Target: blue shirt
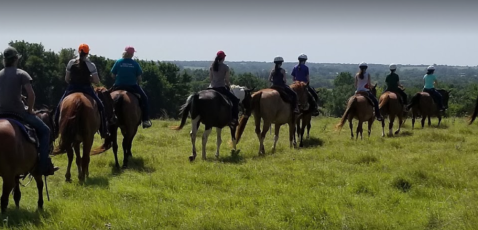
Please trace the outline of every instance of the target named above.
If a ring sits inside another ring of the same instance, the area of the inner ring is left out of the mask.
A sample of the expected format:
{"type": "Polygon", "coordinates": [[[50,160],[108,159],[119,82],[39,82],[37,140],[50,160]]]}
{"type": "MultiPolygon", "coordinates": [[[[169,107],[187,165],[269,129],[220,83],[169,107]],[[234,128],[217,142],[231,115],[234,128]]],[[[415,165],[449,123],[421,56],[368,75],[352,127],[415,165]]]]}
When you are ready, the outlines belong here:
{"type": "Polygon", "coordinates": [[[424,88],[427,89],[429,89],[434,88],[434,83],[436,79],[436,76],[433,74],[425,74],[423,78],[425,82],[424,88]]]}
{"type": "Polygon", "coordinates": [[[296,81],[307,82],[307,75],[309,75],[309,69],[306,65],[302,64],[298,65],[296,65],[293,69],[291,74],[295,79],[296,81]],[[298,68],[300,65],[300,69],[298,68]]]}
{"type": "Polygon", "coordinates": [[[142,75],[142,70],[140,66],[135,60],[131,59],[120,59],[115,62],[115,63],[110,72],[116,75],[115,82],[114,84],[117,86],[120,85],[136,85],[137,83],[137,76],[142,75]]]}

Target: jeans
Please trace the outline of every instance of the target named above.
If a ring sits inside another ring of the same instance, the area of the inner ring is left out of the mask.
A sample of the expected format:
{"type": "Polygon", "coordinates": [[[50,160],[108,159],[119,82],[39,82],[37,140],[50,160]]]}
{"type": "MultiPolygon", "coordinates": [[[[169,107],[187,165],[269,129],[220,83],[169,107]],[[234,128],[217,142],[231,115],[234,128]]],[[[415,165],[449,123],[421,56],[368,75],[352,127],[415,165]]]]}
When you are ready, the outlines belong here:
{"type": "Polygon", "coordinates": [[[224,94],[232,101],[233,105],[232,109],[233,117],[233,118],[237,120],[238,119],[239,109],[238,107],[239,103],[239,99],[230,91],[227,88],[223,87],[218,87],[216,88],[212,88],[215,90],[223,94],[224,94]]]}
{"type": "Polygon", "coordinates": [[[58,104],[56,108],[54,120],[55,124],[56,130],[58,133],[59,126],[58,121],[59,123],[60,107],[60,106],[64,98],[70,94],[77,92],[81,92],[86,94],[92,97],[96,102],[98,106],[98,109],[100,113],[101,121],[101,130],[104,131],[106,130],[106,118],[104,114],[104,106],[102,102],[98,97],[94,91],[93,87],[91,86],[77,85],[70,84],[65,91],[58,104]]]}
{"type": "Polygon", "coordinates": [[[367,91],[368,95],[373,102],[374,106],[375,112],[376,117],[380,117],[380,113],[378,100],[376,98],[370,91],[367,91]]]}
{"type": "Polygon", "coordinates": [[[423,92],[429,93],[437,105],[439,109],[443,108],[443,102],[442,95],[434,88],[427,89],[425,88],[424,87],[423,92]]]}
{"type": "Polygon", "coordinates": [[[115,85],[113,86],[113,90],[120,89],[124,89],[127,91],[132,93],[139,94],[141,98],[140,101],[140,105],[142,112],[142,121],[148,121],[149,119],[149,99],[144,91],[140,86],[136,84],[137,85],[115,85]]]}
{"type": "Polygon", "coordinates": [[[22,114],[22,116],[24,121],[32,126],[35,130],[39,139],[39,150],[40,168],[43,173],[47,168],[46,169],[49,158],[50,130],[50,129],[40,118],[35,115],[26,112],[22,114]]]}

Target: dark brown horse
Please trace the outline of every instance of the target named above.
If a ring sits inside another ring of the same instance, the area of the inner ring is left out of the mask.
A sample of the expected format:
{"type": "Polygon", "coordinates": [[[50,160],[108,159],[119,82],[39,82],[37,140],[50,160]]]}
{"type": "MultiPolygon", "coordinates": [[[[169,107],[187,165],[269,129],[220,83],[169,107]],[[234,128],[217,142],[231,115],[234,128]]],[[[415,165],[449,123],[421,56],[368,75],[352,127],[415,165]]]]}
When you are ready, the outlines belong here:
{"type": "Polygon", "coordinates": [[[469,119],[468,124],[471,125],[474,121],[478,115],[478,96],[475,102],[475,105],[473,113],[469,119]]]}
{"type": "Polygon", "coordinates": [[[380,96],[379,101],[379,106],[381,114],[384,118],[382,121],[382,137],[386,136],[384,131],[385,123],[385,118],[388,117],[389,121],[389,136],[393,135],[392,131],[394,123],[396,116],[398,119],[398,128],[395,133],[395,135],[399,134],[401,127],[404,123],[406,116],[404,110],[404,106],[400,103],[400,99],[395,92],[386,91],[380,96]]]}
{"type": "MultiPolygon", "coordinates": [[[[13,189],[13,195],[16,207],[19,208],[21,197],[20,185],[19,181],[21,177],[25,177],[29,174],[35,179],[38,191],[38,208],[43,209],[43,184],[42,176],[36,168],[38,167],[38,154],[36,146],[32,142],[28,140],[18,124],[7,119],[5,119],[3,115],[0,119],[0,175],[3,179],[3,190],[1,198],[1,210],[3,214],[6,210],[9,202],[9,194],[13,189]]],[[[38,117],[52,130],[53,126],[52,114],[52,110],[40,110],[35,112],[38,117]]],[[[50,135],[50,146],[53,146],[53,135],[50,135]]],[[[20,120],[14,118],[15,120],[20,121],[20,120]]]]}
{"type": "MultiPolygon", "coordinates": [[[[422,118],[421,125],[423,129],[425,124],[425,119],[428,118],[428,126],[431,126],[431,122],[430,117],[438,117],[438,127],[441,122],[442,116],[441,112],[438,110],[437,105],[434,101],[429,93],[425,92],[418,92],[412,97],[410,106],[412,113],[412,129],[414,128],[415,118],[421,116],[422,118]]],[[[442,95],[443,101],[443,105],[447,108],[448,106],[449,96],[451,92],[443,89],[436,90],[442,95]]]]}
{"type": "MultiPolygon", "coordinates": [[[[296,120],[291,107],[290,103],[285,102],[280,95],[279,91],[270,88],[266,88],[258,91],[253,94],[251,103],[249,105],[245,105],[245,114],[241,117],[238,129],[236,135],[237,142],[239,142],[248,120],[252,113],[254,116],[256,129],[255,130],[260,143],[259,150],[259,155],[265,154],[264,143],[265,136],[271,124],[276,124],[274,129],[275,133],[273,151],[275,151],[276,145],[279,138],[279,133],[280,127],[284,124],[288,124],[289,128],[289,139],[291,148],[295,145],[294,140],[296,120]],[[264,120],[262,133],[260,128],[261,120],[264,120]]],[[[303,111],[309,109],[307,86],[304,82],[295,81],[290,87],[296,92],[299,102],[299,108],[303,111]]]]}
{"type": "MultiPolygon", "coordinates": [[[[299,139],[299,147],[303,147],[303,138],[305,131],[306,127],[307,129],[307,138],[309,138],[309,134],[311,126],[311,121],[314,110],[312,106],[309,106],[309,109],[302,112],[297,118],[296,124],[297,126],[297,136],[299,139]]],[[[309,105],[313,103],[314,97],[313,99],[312,95],[308,94],[308,101],[309,105]]],[[[317,103],[319,107],[319,101],[315,102],[317,103]]],[[[295,140],[295,136],[294,134],[294,138],[295,140]]]]}
{"type": "MultiPolygon", "coordinates": [[[[353,131],[353,124],[352,122],[354,118],[358,120],[358,125],[356,131],[356,140],[360,134],[361,139],[363,139],[363,130],[362,126],[363,122],[368,122],[368,135],[370,138],[371,130],[372,126],[375,119],[374,108],[371,101],[369,100],[366,92],[357,92],[356,94],[350,97],[348,101],[346,110],[343,115],[340,121],[335,127],[340,130],[343,126],[346,120],[348,120],[351,133],[352,140],[354,136],[353,131]]],[[[376,90],[377,84],[375,84],[371,90],[372,94],[376,96],[376,90]]]]}
{"type": "MultiPolygon", "coordinates": [[[[76,162],[78,169],[78,177],[80,182],[85,182],[85,177],[89,177],[89,171],[90,153],[93,143],[95,133],[100,129],[100,117],[97,104],[91,96],[79,92],[75,92],[65,97],[60,106],[59,131],[60,135],[58,148],[54,150],[53,155],[61,154],[66,152],[68,156],[68,164],[65,176],[67,182],[71,181],[71,167],[73,159],[73,154],[75,151],[76,157],[76,162]],[[80,152],[80,144],[83,143],[83,156],[80,152]]],[[[102,87],[97,87],[95,91],[100,99],[103,103],[105,108],[105,114],[110,120],[112,112],[112,99],[106,88],[102,87]]]]}
{"type": "Polygon", "coordinates": [[[128,168],[128,159],[133,156],[131,151],[133,140],[141,123],[142,112],[140,106],[138,97],[131,93],[125,90],[115,90],[109,94],[113,100],[114,113],[118,119],[115,125],[109,125],[110,137],[105,138],[104,143],[101,147],[92,151],[91,155],[94,155],[102,153],[113,147],[113,151],[115,159],[115,165],[118,169],[120,167],[117,155],[118,150],[117,133],[119,127],[124,138],[123,139],[122,144],[124,156],[123,161],[123,168],[128,168]]]}

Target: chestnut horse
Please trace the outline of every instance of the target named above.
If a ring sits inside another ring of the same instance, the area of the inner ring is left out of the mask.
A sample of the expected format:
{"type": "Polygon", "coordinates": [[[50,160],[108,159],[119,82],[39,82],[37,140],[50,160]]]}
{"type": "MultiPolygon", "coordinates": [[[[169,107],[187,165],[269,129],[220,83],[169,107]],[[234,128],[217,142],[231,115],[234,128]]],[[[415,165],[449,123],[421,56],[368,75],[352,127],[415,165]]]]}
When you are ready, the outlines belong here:
{"type": "MultiPolygon", "coordinates": [[[[260,142],[259,155],[265,154],[264,143],[265,136],[271,124],[276,124],[274,129],[275,133],[273,148],[273,152],[275,151],[276,145],[279,138],[279,133],[280,127],[284,124],[288,124],[289,128],[289,134],[290,148],[295,147],[294,137],[295,133],[296,117],[293,113],[290,103],[285,102],[282,98],[280,94],[276,89],[266,88],[253,93],[251,103],[245,106],[245,114],[242,115],[239,123],[239,127],[236,134],[236,140],[239,142],[248,120],[251,114],[254,114],[255,124],[255,131],[260,142]],[[262,134],[260,128],[261,120],[264,120],[262,134]]],[[[306,83],[296,81],[290,86],[297,94],[299,107],[302,112],[309,108],[307,87],[306,83]]]]}
{"type": "MultiPolygon", "coordinates": [[[[358,125],[356,131],[356,140],[358,139],[359,133],[362,140],[363,138],[363,130],[362,126],[363,122],[368,122],[368,135],[370,138],[371,130],[372,126],[375,119],[374,108],[369,100],[366,95],[366,92],[356,92],[355,95],[351,96],[348,101],[346,110],[343,115],[340,121],[335,127],[340,130],[343,126],[346,120],[348,120],[351,133],[352,140],[354,136],[353,131],[353,124],[352,122],[354,118],[358,120],[358,125]]],[[[371,91],[373,95],[376,95],[376,91],[377,83],[372,87],[371,91]]]]}
{"type": "MultiPolygon", "coordinates": [[[[75,92],[65,97],[60,106],[59,130],[60,136],[59,144],[52,154],[54,155],[61,154],[66,152],[68,156],[68,164],[65,176],[67,182],[71,182],[71,167],[73,159],[73,154],[75,151],[76,157],[76,162],[78,169],[78,178],[80,182],[85,182],[85,177],[89,177],[89,171],[90,153],[93,143],[95,133],[100,129],[100,117],[97,105],[95,101],[91,96],[79,92],[75,92]],[[80,144],[83,143],[83,156],[80,152],[80,144]]],[[[105,110],[105,115],[109,121],[112,114],[112,100],[106,88],[102,87],[95,88],[95,92],[103,103],[105,110]]]]}
{"type": "Polygon", "coordinates": [[[100,147],[92,151],[91,155],[94,155],[102,153],[113,147],[113,151],[115,159],[115,165],[118,169],[120,167],[117,155],[118,149],[118,142],[117,140],[118,128],[120,128],[123,138],[122,144],[124,156],[123,161],[123,167],[124,169],[128,167],[128,163],[129,157],[132,157],[131,149],[133,140],[141,123],[141,119],[142,113],[138,98],[134,94],[122,89],[114,90],[110,94],[113,101],[114,113],[118,119],[116,124],[108,126],[111,136],[104,139],[104,144],[100,147]]]}
{"type": "Polygon", "coordinates": [[[404,123],[406,116],[405,117],[404,106],[400,103],[400,99],[395,92],[386,91],[380,96],[379,101],[379,106],[382,117],[383,115],[382,126],[382,137],[386,136],[385,135],[384,126],[385,128],[385,119],[388,115],[389,123],[389,136],[393,135],[392,131],[394,123],[396,116],[398,119],[398,128],[395,133],[395,135],[399,134],[401,127],[404,123]]]}
{"type": "MultiPolygon", "coordinates": [[[[7,116],[2,115],[0,119],[0,175],[3,179],[3,190],[1,198],[1,210],[2,214],[6,211],[9,201],[10,192],[13,190],[13,196],[17,209],[19,206],[21,195],[19,180],[22,176],[24,178],[29,174],[35,179],[38,191],[38,210],[43,208],[43,184],[42,176],[37,169],[39,160],[37,148],[32,142],[28,140],[18,124],[9,120],[10,118],[19,122],[22,120],[7,114],[7,116]]],[[[35,112],[38,117],[52,130],[53,126],[53,115],[51,110],[40,110],[35,112]]],[[[53,135],[50,135],[50,146],[53,146],[53,135]]]]}

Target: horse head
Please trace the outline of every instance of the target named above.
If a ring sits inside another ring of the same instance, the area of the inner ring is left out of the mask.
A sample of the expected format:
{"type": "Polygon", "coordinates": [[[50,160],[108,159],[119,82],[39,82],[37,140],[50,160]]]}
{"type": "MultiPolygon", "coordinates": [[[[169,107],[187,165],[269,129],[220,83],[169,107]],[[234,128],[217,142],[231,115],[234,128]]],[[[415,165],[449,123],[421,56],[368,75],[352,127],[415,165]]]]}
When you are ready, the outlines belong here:
{"type": "Polygon", "coordinates": [[[307,84],[303,82],[298,81],[294,81],[294,82],[290,87],[296,92],[298,100],[298,105],[300,109],[304,111],[308,110],[309,106],[308,99],[308,95],[307,84]]]}
{"type": "Polygon", "coordinates": [[[376,97],[377,97],[377,91],[376,86],[377,88],[377,83],[375,83],[375,85],[370,89],[372,94],[376,97]]]}
{"type": "Polygon", "coordinates": [[[111,119],[114,115],[114,102],[108,89],[104,87],[96,87],[95,89],[95,93],[97,94],[99,98],[103,103],[105,112],[105,116],[106,116],[108,120],[112,120],[111,119]]]}
{"type": "Polygon", "coordinates": [[[55,110],[49,108],[48,106],[44,105],[42,106],[44,107],[38,110],[35,110],[35,115],[39,118],[47,125],[50,130],[50,138],[49,140],[50,152],[53,151],[53,144],[55,139],[54,124],[54,119],[55,110]]]}

